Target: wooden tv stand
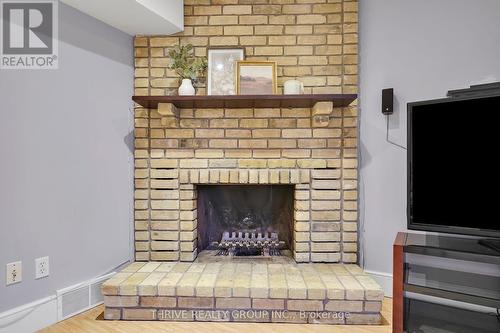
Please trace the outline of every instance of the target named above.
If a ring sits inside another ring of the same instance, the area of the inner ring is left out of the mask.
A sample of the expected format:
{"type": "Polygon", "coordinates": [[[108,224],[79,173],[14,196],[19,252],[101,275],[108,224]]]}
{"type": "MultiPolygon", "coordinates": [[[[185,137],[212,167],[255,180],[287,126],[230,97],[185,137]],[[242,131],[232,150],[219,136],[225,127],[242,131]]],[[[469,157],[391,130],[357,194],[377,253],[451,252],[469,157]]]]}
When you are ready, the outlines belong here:
{"type": "Polygon", "coordinates": [[[396,237],[393,248],[393,333],[412,332],[433,332],[438,331],[487,333],[500,332],[500,316],[498,312],[500,308],[500,253],[479,243],[477,239],[408,233],[400,232],[396,237]]]}

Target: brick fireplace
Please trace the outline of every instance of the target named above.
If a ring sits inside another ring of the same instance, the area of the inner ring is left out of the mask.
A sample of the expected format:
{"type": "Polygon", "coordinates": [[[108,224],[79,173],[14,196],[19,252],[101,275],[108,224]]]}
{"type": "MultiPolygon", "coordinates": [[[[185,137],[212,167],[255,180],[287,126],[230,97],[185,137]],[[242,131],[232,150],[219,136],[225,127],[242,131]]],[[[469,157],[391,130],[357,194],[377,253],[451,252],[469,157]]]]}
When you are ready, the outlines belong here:
{"type": "Polygon", "coordinates": [[[290,185],[293,189],[293,218],[289,244],[296,262],[338,262],[355,263],[357,258],[356,189],[356,163],[355,148],[344,148],[354,140],[351,136],[355,129],[348,127],[354,118],[344,116],[351,113],[353,108],[334,108],[332,102],[319,102],[313,108],[267,109],[177,109],[170,104],[160,104],[158,109],[141,110],[149,117],[136,119],[136,125],[144,124],[149,127],[136,129],[147,131],[149,138],[136,140],[136,146],[152,147],[138,152],[148,152],[148,159],[139,159],[136,171],[136,259],[162,261],[194,261],[199,253],[197,238],[198,234],[197,186],[213,185],[290,185]]]}
{"type": "MultiPolygon", "coordinates": [[[[247,105],[197,106],[161,102],[153,107],[146,103],[135,107],[135,262],[103,285],[106,319],[143,320],[242,321],[348,324],[379,324],[383,293],[379,285],[356,265],[358,257],[357,190],[357,102],[341,107],[326,98],[306,106],[291,103],[269,107],[258,106],[257,99],[247,105]],[[239,231],[259,234],[276,232],[288,255],[246,259],[240,257],[210,256],[210,245],[224,234],[239,231]],[[265,317],[241,318],[236,310],[266,311],[265,317]],[[211,311],[223,315],[214,319],[199,318],[200,311],[211,311]],[[290,313],[287,318],[273,317],[274,310],[290,313]],[[171,317],[172,310],[184,311],[185,317],[171,317]],[[327,315],[321,318],[313,317],[318,311],[327,315]],[[273,193],[279,193],[280,200],[274,200],[273,193]]],[[[278,64],[278,94],[282,94],[283,81],[297,79],[303,82],[305,94],[357,94],[357,1],[331,0],[185,0],[185,31],[174,36],[135,36],[135,96],[154,96],[174,95],[180,80],[168,66],[167,49],[178,44],[193,44],[196,56],[206,56],[209,47],[243,47],[247,60],[271,60],[278,64]]],[[[202,81],[197,88],[197,95],[206,95],[205,87],[202,81]]]]}
{"type": "MultiPolygon", "coordinates": [[[[197,219],[196,186],[208,184],[287,184],[295,187],[294,207],[293,254],[297,262],[336,262],[355,263],[357,259],[357,108],[355,102],[345,108],[333,108],[331,103],[319,103],[315,108],[181,109],[171,111],[168,105],[160,105],[159,109],[148,109],[135,105],[135,238],[136,260],[193,261],[197,255],[197,219]]],[[[257,1],[235,0],[228,1],[210,0],[197,1],[185,0],[185,31],[173,36],[136,36],[135,41],[135,95],[157,96],[175,94],[180,80],[168,67],[167,48],[180,43],[194,44],[196,55],[205,56],[209,47],[244,47],[247,60],[276,60],[278,67],[278,94],[282,93],[282,83],[289,79],[299,79],[304,83],[305,93],[357,93],[357,1],[316,1],[262,0],[257,1]]],[[[203,82],[197,89],[198,96],[206,93],[203,82]]]]}

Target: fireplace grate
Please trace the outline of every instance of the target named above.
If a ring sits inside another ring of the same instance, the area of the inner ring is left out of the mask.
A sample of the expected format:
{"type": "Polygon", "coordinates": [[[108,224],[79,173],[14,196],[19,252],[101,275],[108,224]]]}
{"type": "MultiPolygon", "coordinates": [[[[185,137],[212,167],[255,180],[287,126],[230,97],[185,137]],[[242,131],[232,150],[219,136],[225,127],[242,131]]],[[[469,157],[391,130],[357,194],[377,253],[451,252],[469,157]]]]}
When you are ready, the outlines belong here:
{"type": "Polygon", "coordinates": [[[230,234],[229,232],[225,231],[222,236],[221,242],[213,242],[212,245],[218,249],[217,255],[230,256],[281,256],[281,250],[284,246],[285,242],[279,240],[278,233],[233,232],[230,234]]]}

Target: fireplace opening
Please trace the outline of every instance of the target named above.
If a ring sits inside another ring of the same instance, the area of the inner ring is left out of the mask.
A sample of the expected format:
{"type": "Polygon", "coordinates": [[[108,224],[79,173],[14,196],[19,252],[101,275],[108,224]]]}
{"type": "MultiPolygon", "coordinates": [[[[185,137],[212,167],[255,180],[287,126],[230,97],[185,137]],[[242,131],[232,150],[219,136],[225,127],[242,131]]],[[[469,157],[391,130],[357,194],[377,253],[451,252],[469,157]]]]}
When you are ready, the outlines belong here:
{"type": "Polygon", "coordinates": [[[290,185],[198,185],[198,211],[198,250],[216,250],[217,255],[241,257],[250,256],[279,256],[286,250],[292,250],[294,193],[294,186],[290,185]]]}

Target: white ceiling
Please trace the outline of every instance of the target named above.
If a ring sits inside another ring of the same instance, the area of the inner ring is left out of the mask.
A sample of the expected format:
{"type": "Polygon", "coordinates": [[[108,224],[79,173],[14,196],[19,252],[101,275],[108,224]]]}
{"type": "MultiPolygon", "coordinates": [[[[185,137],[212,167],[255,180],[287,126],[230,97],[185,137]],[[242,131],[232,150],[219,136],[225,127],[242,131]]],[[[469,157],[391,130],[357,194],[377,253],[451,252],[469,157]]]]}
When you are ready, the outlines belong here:
{"type": "Polygon", "coordinates": [[[183,0],[60,0],[67,4],[114,27],[131,35],[165,35],[177,33],[184,29],[184,23],[183,0]]]}

